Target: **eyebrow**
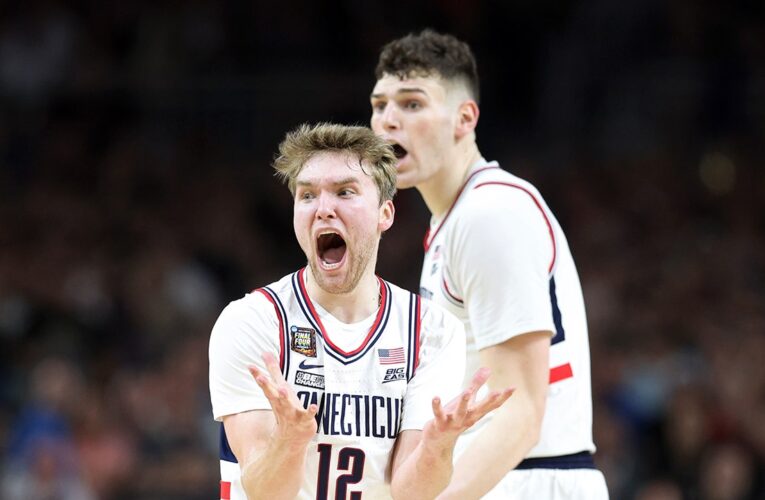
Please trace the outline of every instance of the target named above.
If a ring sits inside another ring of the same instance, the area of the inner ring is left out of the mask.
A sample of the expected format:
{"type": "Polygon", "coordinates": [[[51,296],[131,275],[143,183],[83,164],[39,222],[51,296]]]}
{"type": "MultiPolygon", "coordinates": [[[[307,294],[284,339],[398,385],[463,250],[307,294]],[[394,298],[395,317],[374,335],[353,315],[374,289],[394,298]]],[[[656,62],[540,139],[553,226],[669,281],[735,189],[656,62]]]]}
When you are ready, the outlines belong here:
{"type": "MultiPolygon", "coordinates": [[[[419,93],[424,95],[428,95],[423,89],[415,87],[404,87],[406,88],[401,88],[396,91],[396,94],[415,93],[419,93]]],[[[386,95],[382,93],[373,93],[369,98],[381,98],[386,95]]]]}
{"type": "MultiPolygon", "coordinates": [[[[329,183],[333,186],[338,186],[351,184],[360,182],[358,178],[354,176],[349,176],[335,181],[332,181],[329,183]]],[[[297,180],[296,183],[297,186],[310,187],[316,184],[311,180],[297,180]]]]}

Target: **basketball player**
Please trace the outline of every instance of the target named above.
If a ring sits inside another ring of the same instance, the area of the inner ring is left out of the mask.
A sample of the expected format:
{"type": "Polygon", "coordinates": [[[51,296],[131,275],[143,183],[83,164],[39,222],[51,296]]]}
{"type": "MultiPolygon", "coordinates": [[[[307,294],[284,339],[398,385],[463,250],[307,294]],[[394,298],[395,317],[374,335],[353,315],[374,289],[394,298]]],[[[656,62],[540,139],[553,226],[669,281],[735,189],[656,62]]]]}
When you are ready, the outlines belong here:
{"type": "Polygon", "coordinates": [[[469,46],[453,37],[427,30],[389,42],[380,53],[371,100],[373,130],[395,147],[398,188],[417,187],[433,217],[424,242],[425,250],[420,293],[463,319],[468,342],[467,371],[481,365],[491,369],[488,388],[516,386],[514,397],[463,435],[457,446],[455,468],[451,482],[439,499],[602,499],[608,496],[603,474],[593,466],[592,413],[588,335],[582,293],[575,265],[562,229],[535,187],[483,158],[476,144],[479,93],[476,63],[469,46]]]}
{"type": "Polygon", "coordinates": [[[213,329],[210,342],[210,386],[214,417],[222,421],[221,490],[222,499],[339,499],[416,498],[434,498],[448,483],[452,467],[452,451],[459,434],[488,412],[500,406],[510,395],[511,390],[494,391],[478,402],[474,396],[488,377],[488,370],[478,370],[470,387],[445,406],[441,402],[458,393],[464,371],[464,330],[460,322],[440,308],[375,276],[379,236],[394,223],[395,159],[391,148],[368,128],[322,124],[311,128],[304,126],[286,136],[274,165],[294,195],[294,230],[309,265],[226,306],[213,329]]]}

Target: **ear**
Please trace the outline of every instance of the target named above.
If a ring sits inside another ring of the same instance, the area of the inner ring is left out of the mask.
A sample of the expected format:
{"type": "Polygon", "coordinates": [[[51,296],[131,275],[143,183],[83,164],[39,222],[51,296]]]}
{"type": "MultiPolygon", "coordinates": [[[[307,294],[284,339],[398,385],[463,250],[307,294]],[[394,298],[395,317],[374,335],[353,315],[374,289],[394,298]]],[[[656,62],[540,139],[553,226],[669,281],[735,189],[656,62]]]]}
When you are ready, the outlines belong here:
{"type": "Polygon", "coordinates": [[[474,99],[469,99],[462,102],[457,109],[457,121],[455,129],[455,136],[458,140],[474,132],[477,125],[480,112],[477,104],[474,99]]]}
{"type": "Polygon", "coordinates": [[[392,225],[394,221],[395,212],[395,208],[393,204],[392,200],[386,200],[380,207],[379,212],[379,216],[378,227],[381,233],[382,233],[389,229],[392,225]]]}

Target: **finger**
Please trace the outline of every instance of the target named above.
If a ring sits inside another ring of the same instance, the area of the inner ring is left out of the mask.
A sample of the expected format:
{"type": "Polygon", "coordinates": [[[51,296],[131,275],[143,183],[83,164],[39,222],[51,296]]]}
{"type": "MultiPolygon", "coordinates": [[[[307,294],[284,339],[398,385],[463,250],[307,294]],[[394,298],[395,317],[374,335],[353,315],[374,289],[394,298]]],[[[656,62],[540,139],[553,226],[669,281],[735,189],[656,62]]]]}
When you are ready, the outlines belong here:
{"type": "Polygon", "coordinates": [[[263,391],[265,396],[270,400],[274,399],[279,397],[278,391],[276,386],[272,383],[264,373],[254,366],[248,366],[249,370],[258,385],[263,391]]]}
{"type": "Polygon", "coordinates": [[[314,404],[310,404],[306,411],[313,418],[315,417],[318,412],[318,405],[314,404]]]}
{"type": "Polygon", "coordinates": [[[480,367],[473,376],[471,382],[470,388],[475,392],[488,381],[491,373],[490,369],[486,367],[480,367]]]}
{"type": "Polygon", "coordinates": [[[267,371],[273,380],[278,382],[284,381],[284,379],[278,362],[273,354],[269,352],[262,353],[262,358],[265,363],[267,371]]]}
{"type": "Polygon", "coordinates": [[[434,416],[436,420],[441,421],[445,419],[443,408],[441,404],[441,401],[439,397],[434,397],[432,401],[432,409],[434,416]]]}
{"type": "Polygon", "coordinates": [[[498,408],[504,404],[514,392],[516,388],[511,388],[500,391],[493,391],[473,408],[473,412],[477,415],[481,415],[482,416],[491,411],[498,408]]]}
{"type": "Polygon", "coordinates": [[[454,414],[455,419],[463,420],[467,413],[471,403],[475,396],[475,392],[472,387],[462,392],[460,397],[456,408],[454,414]]]}

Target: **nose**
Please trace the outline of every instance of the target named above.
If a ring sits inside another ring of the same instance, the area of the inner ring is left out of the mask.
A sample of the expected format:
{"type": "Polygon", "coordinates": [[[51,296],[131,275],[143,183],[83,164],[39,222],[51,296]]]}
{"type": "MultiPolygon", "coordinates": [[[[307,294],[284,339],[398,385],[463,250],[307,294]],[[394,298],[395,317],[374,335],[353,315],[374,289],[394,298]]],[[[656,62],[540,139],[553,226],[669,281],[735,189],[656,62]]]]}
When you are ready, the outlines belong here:
{"type": "Polygon", "coordinates": [[[325,192],[318,195],[317,204],[316,217],[321,220],[334,218],[336,217],[334,199],[332,195],[325,192]]]}
{"type": "Polygon", "coordinates": [[[381,115],[381,125],[385,131],[397,130],[400,126],[397,114],[394,106],[389,103],[384,108],[381,115]]]}

